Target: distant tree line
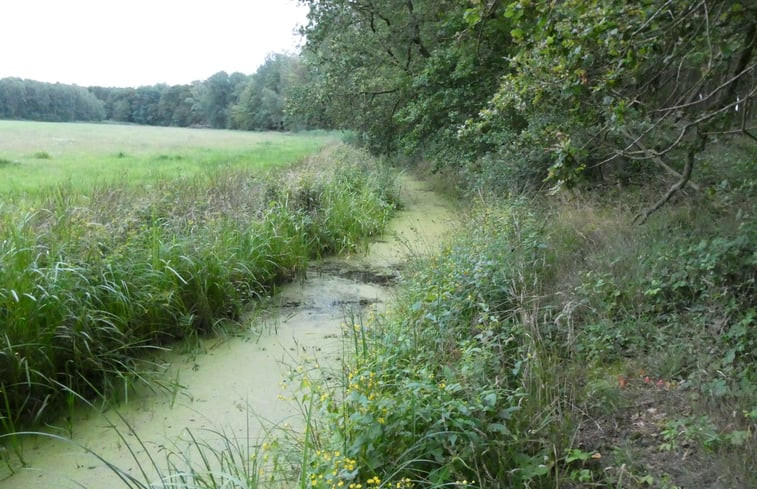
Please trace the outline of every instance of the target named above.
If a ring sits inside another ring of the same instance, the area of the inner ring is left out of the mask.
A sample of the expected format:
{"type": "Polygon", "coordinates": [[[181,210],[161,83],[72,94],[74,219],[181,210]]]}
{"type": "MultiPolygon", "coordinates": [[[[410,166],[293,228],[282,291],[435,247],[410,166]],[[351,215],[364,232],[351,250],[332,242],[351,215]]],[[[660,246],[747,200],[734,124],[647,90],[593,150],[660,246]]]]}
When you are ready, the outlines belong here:
{"type": "Polygon", "coordinates": [[[102,87],[80,87],[72,85],[54,84],[16,78],[0,79],[0,118],[51,121],[95,121],[106,120],[147,125],[188,127],[196,126],[226,129],[261,130],[280,130],[303,129],[311,127],[306,118],[288,114],[286,110],[288,98],[297,85],[304,85],[309,72],[304,69],[298,57],[281,54],[274,54],[269,56],[254,74],[218,72],[207,79],[190,84],[169,86],[164,84],[134,88],[102,87]]]}
{"type": "Polygon", "coordinates": [[[47,83],[17,78],[2,78],[0,82],[0,119],[24,119],[61,122],[76,121],[99,121],[105,117],[105,108],[103,102],[85,88],[72,85],[47,83]]]}

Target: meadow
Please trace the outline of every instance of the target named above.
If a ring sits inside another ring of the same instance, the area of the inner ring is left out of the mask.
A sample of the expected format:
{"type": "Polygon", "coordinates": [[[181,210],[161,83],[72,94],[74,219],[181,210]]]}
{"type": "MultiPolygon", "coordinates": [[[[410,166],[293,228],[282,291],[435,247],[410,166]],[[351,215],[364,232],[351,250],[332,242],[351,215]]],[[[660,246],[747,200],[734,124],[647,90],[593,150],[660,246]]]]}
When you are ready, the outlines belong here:
{"type": "Polygon", "coordinates": [[[146,379],[148,353],[186,339],[231,327],[248,310],[252,301],[272,294],[276,285],[298,276],[311,258],[358,248],[365,239],[380,232],[397,203],[393,177],[362,152],[335,143],[335,134],[265,134],[127,126],[1,122],[0,155],[0,327],[0,432],[12,433],[23,427],[57,418],[81,396],[111,399],[127,392],[132,385],[146,379]]]}
{"type": "Polygon", "coordinates": [[[220,168],[253,168],[264,169],[286,164],[313,153],[326,144],[338,140],[338,134],[326,132],[291,133],[230,131],[222,130],[107,124],[33,122],[29,121],[0,121],[0,166],[3,172],[0,181],[0,194],[19,192],[33,193],[51,185],[66,183],[83,189],[95,183],[144,184],[165,177],[190,176],[220,168]]]}

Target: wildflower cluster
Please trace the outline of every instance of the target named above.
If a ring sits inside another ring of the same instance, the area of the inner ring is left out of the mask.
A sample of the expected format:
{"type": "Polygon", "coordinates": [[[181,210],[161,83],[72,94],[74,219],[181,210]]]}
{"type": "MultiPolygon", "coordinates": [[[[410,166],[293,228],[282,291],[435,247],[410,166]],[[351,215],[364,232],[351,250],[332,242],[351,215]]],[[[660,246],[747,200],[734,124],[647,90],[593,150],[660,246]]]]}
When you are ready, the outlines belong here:
{"type": "Polygon", "coordinates": [[[353,421],[368,426],[386,425],[389,413],[389,409],[393,404],[393,399],[388,392],[382,394],[382,383],[376,379],[376,372],[355,367],[347,372],[347,383],[344,394],[345,407],[354,414],[353,421]]]}
{"type": "Polygon", "coordinates": [[[257,447],[250,456],[250,462],[252,465],[252,470],[250,476],[259,483],[265,482],[272,483],[277,480],[281,472],[282,462],[282,456],[286,450],[282,443],[282,439],[278,438],[271,438],[257,447]]]}
{"type": "MultiPolygon", "coordinates": [[[[379,486],[381,482],[378,476],[373,476],[364,482],[360,481],[358,468],[356,460],[346,456],[339,451],[318,450],[310,463],[311,469],[308,479],[308,487],[312,489],[366,489],[379,486]]],[[[412,487],[407,485],[396,486],[401,489],[412,487]]]]}
{"type": "Polygon", "coordinates": [[[378,388],[378,384],[376,380],[375,372],[371,371],[362,371],[356,368],[354,368],[347,373],[347,378],[348,382],[347,391],[348,396],[355,394],[364,396],[369,400],[374,400],[376,397],[378,388]]]}

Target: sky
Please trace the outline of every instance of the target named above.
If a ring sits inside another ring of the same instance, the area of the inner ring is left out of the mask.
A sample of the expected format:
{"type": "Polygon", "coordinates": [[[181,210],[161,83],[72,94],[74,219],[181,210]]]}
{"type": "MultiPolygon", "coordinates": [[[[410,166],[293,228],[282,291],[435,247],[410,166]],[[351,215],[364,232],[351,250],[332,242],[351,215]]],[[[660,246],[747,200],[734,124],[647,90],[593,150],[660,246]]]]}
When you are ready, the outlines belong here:
{"type": "Polygon", "coordinates": [[[163,83],[174,85],[205,79],[220,71],[252,74],[271,52],[295,53],[301,41],[295,30],[306,22],[307,8],[297,4],[296,0],[0,0],[0,78],[13,77],[86,86],[133,87],[163,83]]]}

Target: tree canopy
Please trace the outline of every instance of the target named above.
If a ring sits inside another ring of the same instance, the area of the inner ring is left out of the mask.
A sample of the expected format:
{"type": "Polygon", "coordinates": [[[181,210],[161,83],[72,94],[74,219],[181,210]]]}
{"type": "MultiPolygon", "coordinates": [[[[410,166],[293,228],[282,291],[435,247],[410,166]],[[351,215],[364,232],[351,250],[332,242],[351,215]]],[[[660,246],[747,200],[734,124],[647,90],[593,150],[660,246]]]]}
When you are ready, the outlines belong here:
{"type": "Polygon", "coordinates": [[[679,177],[677,188],[689,184],[695,159],[710,140],[742,133],[754,137],[755,57],[756,6],[731,0],[646,0],[638,3],[615,0],[574,0],[545,2],[493,0],[448,1],[414,0],[305,0],[310,9],[304,58],[311,71],[306,97],[294,98],[294,110],[324,116],[330,125],[356,130],[373,151],[402,151],[434,157],[436,161],[462,169],[469,177],[541,186],[545,180],[554,189],[586,179],[627,179],[641,168],[657,166],[679,177]]]}
{"type": "Polygon", "coordinates": [[[133,88],[109,87],[82,87],[9,78],[0,80],[0,118],[52,121],[73,121],[108,120],[135,124],[184,127],[199,126],[224,129],[267,130],[303,129],[314,127],[311,123],[285,111],[288,100],[296,85],[303,85],[306,74],[297,56],[271,54],[253,75],[219,72],[203,81],[196,81],[191,84],[170,86],[163,84],[133,88]]]}
{"type": "Polygon", "coordinates": [[[285,113],[285,107],[293,90],[297,85],[302,83],[302,74],[301,65],[298,57],[281,54],[271,54],[257,71],[244,85],[235,103],[231,108],[231,119],[232,127],[239,129],[256,130],[274,130],[291,129],[308,125],[285,113]]]}
{"type": "Polygon", "coordinates": [[[2,78],[0,82],[0,118],[9,119],[30,119],[54,122],[83,121],[95,121],[102,120],[105,116],[104,104],[85,88],[71,85],[45,83],[36,81],[17,78],[2,78]]]}

